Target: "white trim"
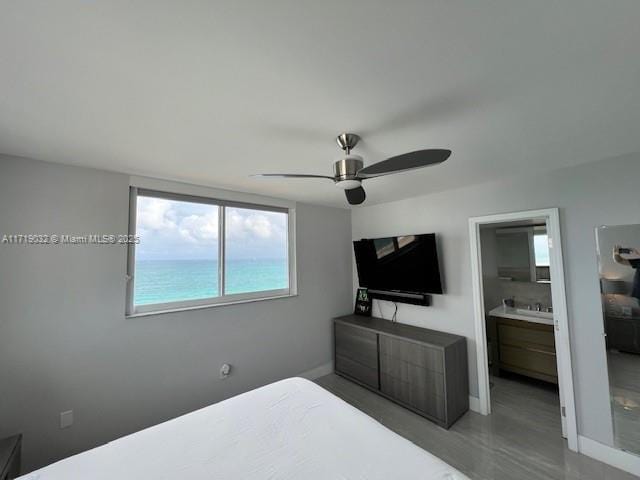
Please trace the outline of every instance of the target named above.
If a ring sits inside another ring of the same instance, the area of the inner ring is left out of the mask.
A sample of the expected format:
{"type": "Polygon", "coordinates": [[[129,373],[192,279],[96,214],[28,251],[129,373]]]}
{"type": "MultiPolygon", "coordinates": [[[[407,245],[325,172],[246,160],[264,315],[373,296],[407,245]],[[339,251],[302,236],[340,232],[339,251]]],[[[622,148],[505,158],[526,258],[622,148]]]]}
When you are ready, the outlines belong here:
{"type": "Polygon", "coordinates": [[[288,238],[288,251],[289,273],[289,291],[290,295],[297,295],[298,291],[297,286],[297,244],[296,240],[297,238],[296,229],[297,223],[296,208],[289,208],[287,220],[288,238]]]}
{"type": "Polygon", "coordinates": [[[296,202],[272,197],[251,194],[185,183],[157,179],[148,177],[130,176],[129,182],[131,186],[143,189],[162,191],[178,194],[204,197],[227,201],[268,206],[291,209],[296,207],[296,202]]]}
{"type": "Polygon", "coordinates": [[[577,424],[574,389],[567,300],[564,273],[564,268],[559,210],[555,208],[550,210],[547,219],[547,233],[549,245],[551,289],[554,312],[556,355],[558,367],[558,380],[560,388],[560,400],[565,409],[566,429],[568,444],[569,448],[574,451],[578,451],[577,424]]]}
{"type": "Polygon", "coordinates": [[[314,368],[298,374],[297,376],[309,380],[314,380],[323,376],[333,373],[334,369],[333,362],[328,362],[318,366],[314,368]]]}
{"type": "Polygon", "coordinates": [[[636,476],[640,476],[640,457],[629,452],[612,447],[580,435],[578,438],[579,452],[585,455],[612,466],[636,476]]]}
{"type": "MultiPolygon", "coordinates": [[[[126,315],[126,318],[133,318],[172,313],[175,313],[185,311],[198,310],[217,307],[236,305],[261,301],[273,300],[294,297],[298,295],[287,293],[287,294],[267,296],[258,296],[254,298],[249,298],[234,300],[227,300],[216,303],[206,303],[199,305],[176,307],[174,303],[168,304],[164,304],[171,306],[164,309],[156,309],[143,312],[137,311],[134,313],[126,315]]],[[[158,305],[156,304],[150,306],[156,307],[158,305]]]]}
{"type": "Polygon", "coordinates": [[[569,333],[568,311],[567,310],[559,212],[557,208],[545,209],[469,218],[470,252],[473,294],[476,354],[477,358],[479,401],[479,412],[486,415],[491,413],[487,354],[486,331],[481,260],[480,226],[490,224],[533,219],[545,219],[547,224],[547,233],[550,240],[550,268],[552,281],[551,286],[554,309],[556,348],[560,393],[565,412],[568,445],[571,450],[578,451],[578,440],[569,333]]]}
{"type": "Polygon", "coordinates": [[[530,265],[530,276],[531,282],[537,282],[537,267],[536,262],[535,253],[534,232],[532,227],[527,230],[529,245],[530,259],[529,257],[530,265]]]}
{"type": "Polygon", "coordinates": [[[202,307],[233,304],[247,301],[262,300],[270,298],[280,298],[290,296],[290,292],[288,288],[286,289],[281,289],[262,291],[255,291],[251,292],[225,295],[214,297],[191,300],[149,304],[147,305],[138,305],[134,307],[133,314],[139,314],[162,311],[176,311],[198,307],[202,307]]]}
{"type": "Polygon", "coordinates": [[[226,279],[225,280],[226,264],[226,254],[225,250],[226,244],[226,208],[219,206],[218,209],[218,263],[219,261],[218,270],[218,296],[224,296],[226,279]]]}
{"type": "Polygon", "coordinates": [[[127,267],[127,292],[125,310],[125,317],[130,318],[149,315],[168,313],[277,298],[297,296],[296,245],[296,210],[294,202],[248,194],[144,177],[130,176],[129,233],[135,235],[137,195],[145,195],[181,201],[192,201],[196,203],[207,203],[218,207],[218,289],[217,296],[208,298],[135,306],[134,301],[135,269],[135,245],[129,245],[127,267]],[[288,287],[283,289],[232,294],[225,294],[225,263],[226,237],[225,230],[227,206],[240,208],[270,210],[287,214],[287,245],[288,287]]]}
{"type": "MultiPolygon", "coordinates": [[[[125,316],[133,313],[134,309],[134,288],[133,273],[135,269],[135,245],[130,243],[127,246],[127,260],[125,280],[126,282],[126,293],[125,316]]],[[[129,207],[128,232],[134,231],[136,226],[137,202],[137,187],[129,187],[129,207]]]]}
{"type": "Polygon", "coordinates": [[[489,385],[488,358],[486,348],[487,343],[483,294],[484,287],[481,266],[480,222],[478,222],[474,219],[469,219],[469,229],[471,252],[471,272],[473,287],[473,294],[475,337],[477,362],[478,388],[478,412],[483,415],[487,415],[491,413],[491,407],[489,393],[489,385]]]}
{"type": "Polygon", "coordinates": [[[474,412],[479,413],[481,413],[480,408],[480,402],[478,397],[475,397],[470,395],[469,398],[469,409],[474,412]]]}

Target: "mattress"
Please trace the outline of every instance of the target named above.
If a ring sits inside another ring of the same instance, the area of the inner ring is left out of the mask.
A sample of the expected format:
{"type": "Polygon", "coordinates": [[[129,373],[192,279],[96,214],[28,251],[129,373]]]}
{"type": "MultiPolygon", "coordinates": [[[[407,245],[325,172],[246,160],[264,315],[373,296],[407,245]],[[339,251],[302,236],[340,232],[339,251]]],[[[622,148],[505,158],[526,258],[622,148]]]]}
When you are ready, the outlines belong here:
{"type": "Polygon", "coordinates": [[[446,463],[396,434],[368,416],[312,382],[299,378],[291,378],[268,385],[119,439],[99,447],[68,458],[21,477],[22,480],[115,480],[171,479],[210,480],[254,479],[305,480],[328,479],[334,480],[399,479],[459,480],[467,478],[446,463]]]}

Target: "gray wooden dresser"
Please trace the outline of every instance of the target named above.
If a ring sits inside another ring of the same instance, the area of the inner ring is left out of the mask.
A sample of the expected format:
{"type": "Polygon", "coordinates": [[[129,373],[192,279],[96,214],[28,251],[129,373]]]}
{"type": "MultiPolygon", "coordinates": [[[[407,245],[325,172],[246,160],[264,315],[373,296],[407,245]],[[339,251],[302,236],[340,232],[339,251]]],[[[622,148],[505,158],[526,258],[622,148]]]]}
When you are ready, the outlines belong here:
{"type": "Polygon", "coordinates": [[[348,315],[334,319],[334,363],[336,373],[380,394],[389,399],[429,419],[444,427],[448,428],[469,409],[467,354],[465,337],[388,321],[380,318],[348,315]]]}
{"type": "Polygon", "coordinates": [[[2,439],[0,439],[0,480],[10,480],[19,476],[20,472],[21,445],[22,435],[14,435],[14,436],[2,439]]]}

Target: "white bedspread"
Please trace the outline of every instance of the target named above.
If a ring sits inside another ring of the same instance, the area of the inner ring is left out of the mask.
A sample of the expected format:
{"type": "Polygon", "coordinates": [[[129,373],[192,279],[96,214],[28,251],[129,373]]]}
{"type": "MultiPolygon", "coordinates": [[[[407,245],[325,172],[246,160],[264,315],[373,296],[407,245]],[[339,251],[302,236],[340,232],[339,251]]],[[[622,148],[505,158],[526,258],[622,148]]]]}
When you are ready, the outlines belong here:
{"type": "Polygon", "coordinates": [[[300,480],[329,479],[333,480],[462,479],[467,478],[444,462],[401,437],[324,389],[304,379],[292,378],[257,389],[122,438],[102,446],[66,459],[21,477],[22,480],[142,480],[146,479],[197,480],[267,479],[300,480]]]}

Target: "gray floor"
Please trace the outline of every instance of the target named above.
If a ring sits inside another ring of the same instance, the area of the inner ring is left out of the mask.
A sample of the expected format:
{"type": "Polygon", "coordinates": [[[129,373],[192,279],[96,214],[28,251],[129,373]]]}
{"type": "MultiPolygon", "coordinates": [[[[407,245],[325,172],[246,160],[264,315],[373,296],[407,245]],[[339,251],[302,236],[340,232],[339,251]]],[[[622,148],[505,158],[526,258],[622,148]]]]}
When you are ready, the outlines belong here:
{"type": "Polygon", "coordinates": [[[550,389],[546,389],[507,379],[493,379],[492,396],[492,416],[483,416],[470,411],[447,431],[415,414],[333,373],[315,381],[320,385],[366,413],[394,431],[455,467],[473,479],[499,480],[538,479],[627,480],[637,478],[585,456],[569,451],[561,435],[557,393],[550,389]]]}

